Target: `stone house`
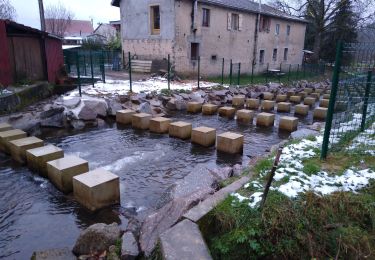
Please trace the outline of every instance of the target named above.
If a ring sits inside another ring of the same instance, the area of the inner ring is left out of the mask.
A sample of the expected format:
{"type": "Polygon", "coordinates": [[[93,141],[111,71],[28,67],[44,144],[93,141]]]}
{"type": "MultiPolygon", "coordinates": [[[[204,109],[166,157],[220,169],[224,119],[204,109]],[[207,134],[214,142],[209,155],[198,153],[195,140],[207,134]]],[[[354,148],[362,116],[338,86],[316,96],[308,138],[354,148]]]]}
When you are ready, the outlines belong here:
{"type": "Polygon", "coordinates": [[[221,75],[223,57],[225,65],[225,72],[228,73],[230,59],[235,63],[241,63],[241,73],[250,73],[253,66],[254,72],[261,72],[269,68],[280,68],[280,63],[297,65],[302,63],[306,24],[305,20],[289,15],[267,5],[261,4],[247,0],[112,0],[112,5],[120,7],[121,21],[127,23],[122,28],[122,43],[124,54],[130,52],[139,59],[156,61],[166,59],[169,53],[173,66],[178,74],[196,74],[198,57],[200,57],[201,75],[221,75]]]}

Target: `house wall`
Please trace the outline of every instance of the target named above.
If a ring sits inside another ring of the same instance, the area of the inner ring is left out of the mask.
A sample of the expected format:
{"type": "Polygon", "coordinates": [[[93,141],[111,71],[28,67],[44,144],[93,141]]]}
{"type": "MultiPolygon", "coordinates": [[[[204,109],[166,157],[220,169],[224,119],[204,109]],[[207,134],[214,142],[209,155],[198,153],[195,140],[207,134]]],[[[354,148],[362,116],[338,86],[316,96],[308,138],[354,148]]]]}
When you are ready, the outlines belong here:
{"type": "Polygon", "coordinates": [[[10,63],[9,51],[8,40],[6,32],[6,26],[5,21],[0,21],[0,47],[1,45],[0,52],[0,84],[6,86],[12,83],[12,75],[11,71],[12,71],[10,63]]]}

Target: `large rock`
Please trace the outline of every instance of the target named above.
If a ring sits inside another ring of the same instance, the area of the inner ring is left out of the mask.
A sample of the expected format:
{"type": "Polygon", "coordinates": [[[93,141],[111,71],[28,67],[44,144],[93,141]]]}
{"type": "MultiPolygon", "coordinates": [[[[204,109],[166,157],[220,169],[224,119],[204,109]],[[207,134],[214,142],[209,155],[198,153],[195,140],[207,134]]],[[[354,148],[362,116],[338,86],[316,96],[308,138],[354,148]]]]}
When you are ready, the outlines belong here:
{"type": "Polygon", "coordinates": [[[138,109],[138,112],[141,113],[152,114],[152,111],[151,106],[148,102],[144,102],[142,103],[141,103],[138,109]]]}
{"type": "Polygon", "coordinates": [[[73,109],[77,107],[78,107],[81,102],[81,98],[79,97],[63,97],[62,104],[64,106],[68,108],[69,109],[73,109]]]}
{"type": "Polygon", "coordinates": [[[92,225],[85,230],[81,232],[75,244],[73,249],[73,253],[77,255],[86,255],[97,254],[107,250],[110,246],[115,244],[117,239],[119,239],[121,235],[121,231],[119,227],[115,222],[109,225],[102,223],[92,225]]]}
{"type": "Polygon", "coordinates": [[[52,108],[49,110],[45,111],[40,114],[41,122],[40,122],[42,127],[50,127],[63,128],[64,126],[64,112],[65,108],[63,107],[55,107],[57,108],[52,108]]]}
{"type": "Polygon", "coordinates": [[[108,109],[107,110],[107,114],[111,116],[116,116],[116,113],[118,110],[122,110],[122,106],[121,103],[120,103],[115,100],[106,100],[108,109]]]}
{"type": "Polygon", "coordinates": [[[169,100],[166,104],[166,108],[170,110],[176,110],[176,99],[173,98],[169,100]]]}
{"type": "Polygon", "coordinates": [[[180,110],[186,110],[187,106],[187,102],[184,100],[176,100],[175,103],[176,110],[182,111],[180,110]]]}
{"type": "Polygon", "coordinates": [[[126,232],[122,237],[121,256],[121,260],[131,260],[136,259],[136,258],[139,254],[139,250],[137,242],[134,236],[131,232],[126,232]]]}
{"type": "Polygon", "coordinates": [[[300,139],[305,138],[309,136],[316,136],[320,134],[318,133],[320,132],[309,129],[302,129],[295,131],[291,133],[292,140],[293,139],[300,139]]]}
{"type": "Polygon", "coordinates": [[[212,170],[210,170],[210,173],[214,175],[217,179],[221,181],[227,179],[233,175],[233,169],[230,167],[222,167],[224,168],[219,168],[212,170]]]}
{"type": "Polygon", "coordinates": [[[202,104],[204,103],[204,99],[202,98],[201,94],[197,92],[194,92],[190,94],[190,96],[191,100],[195,102],[202,103],[202,104]]]}
{"type": "Polygon", "coordinates": [[[93,120],[95,119],[99,116],[104,117],[107,115],[107,111],[108,107],[106,102],[104,101],[106,100],[96,99],[88,99],[90,100],[85,100],[83,101],[84,105],[83,105],[78,113],[78,119],[87,120],[93,120]]]}

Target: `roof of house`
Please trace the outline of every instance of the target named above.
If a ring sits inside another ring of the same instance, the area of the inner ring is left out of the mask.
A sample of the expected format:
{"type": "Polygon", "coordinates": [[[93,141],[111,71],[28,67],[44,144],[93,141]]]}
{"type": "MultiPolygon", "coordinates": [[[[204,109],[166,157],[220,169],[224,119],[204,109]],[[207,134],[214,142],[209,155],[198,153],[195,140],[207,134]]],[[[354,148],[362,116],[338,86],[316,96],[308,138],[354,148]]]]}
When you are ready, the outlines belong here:
{"type": "MultiPolygon", "coordinates": [[[[71,20],[70,24],[67,28],[65,34],[65,35],[70,36],[86,36],[92,34],[94,30],[92,23],[88,20],[71,20]]],[[[54,19],[45,19],[46,24],[46,28],[48,28],[47,24],[51,22],[54,19]]]]}
{"type": "Polygon", "coordinates": [[[19,33],[28,34],[35,34],[44,35],[44,36],[60,40],[62,40],[62,38],[56,35],[43,31],[15,22],[7,19],[8,20],[4,20],[0,19],[0,22],[4,22],[7,27],[7,33],[10,34],[14,33],[19,34],[19,33]]]}

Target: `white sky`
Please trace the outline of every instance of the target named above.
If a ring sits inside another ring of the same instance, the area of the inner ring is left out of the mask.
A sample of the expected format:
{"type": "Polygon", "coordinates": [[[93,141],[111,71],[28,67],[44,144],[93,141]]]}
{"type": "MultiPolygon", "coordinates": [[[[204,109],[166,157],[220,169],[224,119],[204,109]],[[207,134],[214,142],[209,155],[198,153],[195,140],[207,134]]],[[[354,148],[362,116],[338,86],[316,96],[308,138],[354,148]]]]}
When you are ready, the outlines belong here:
{"type": "MultiPolygon", "coordinates": [[[[62,3],[74,13],[75,19],[84,20],[89,20],[92,18],[94,21],[94,30],[99,22],[108,23],[109,21],[118,20],[120,19],[120,12],[118,7],[111,6],[111,0],[63,0],[62,3]]],[[[35,28],[40,29],[40,22],[39,13],[38,0],[10,0],[11,5],[16,9],[17,16],[16,19],[17,22],[35,28]]],[[[50,4],[55,4],[59,2],[59,0],[43,0],[45,9],[50,4]]]]}

